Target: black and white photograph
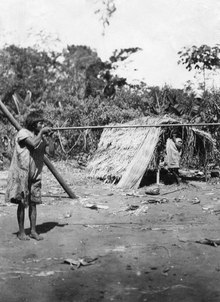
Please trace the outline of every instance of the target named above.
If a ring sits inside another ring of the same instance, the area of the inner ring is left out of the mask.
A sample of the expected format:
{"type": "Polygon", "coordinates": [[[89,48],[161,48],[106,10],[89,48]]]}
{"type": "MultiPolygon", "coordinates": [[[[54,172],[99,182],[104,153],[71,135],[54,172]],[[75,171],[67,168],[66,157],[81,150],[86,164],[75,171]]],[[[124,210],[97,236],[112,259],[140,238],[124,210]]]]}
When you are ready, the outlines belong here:
{"type": "Polygon", "coordinates": [[[0,0],[0,265],[0,302],[220,302],[220,73],[220,2],[215,0],[0,0]]]}

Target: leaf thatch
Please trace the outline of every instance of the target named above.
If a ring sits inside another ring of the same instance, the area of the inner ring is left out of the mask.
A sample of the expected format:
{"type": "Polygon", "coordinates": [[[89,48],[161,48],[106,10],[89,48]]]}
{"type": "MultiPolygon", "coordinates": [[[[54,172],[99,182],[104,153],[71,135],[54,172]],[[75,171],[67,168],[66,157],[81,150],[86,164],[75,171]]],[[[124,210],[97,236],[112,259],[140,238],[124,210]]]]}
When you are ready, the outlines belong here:
{"type": "MultiPolygon", "coordinates": [[[[159,158],[164,151],[167,138],[172,136],[173,131],[179,136],[182,137],[184,143],[183,148],[183,154],[182,161],[184,165],[189,164],[191,165],[196,163],[203,166],[207,165],[208,159],[212,157],[215,149],[215,142],[212,138],[209,133],[205,132],[194,127],[189,127],[181,126],[179,127],[160,127],[126,128],[106,128],[103,132],[95,155],[88,165],[91,177],[99,178],[108,182],[119,182],[118,186],[124,188],[138,188],[143,176],[148,169],[152,170],[157,168],[159,158]]],[[[127,123],[126,125],[145,125],[172,124],[181,123],[184,121],[168,116],[146,117],[137,119],[127,123]]]]}

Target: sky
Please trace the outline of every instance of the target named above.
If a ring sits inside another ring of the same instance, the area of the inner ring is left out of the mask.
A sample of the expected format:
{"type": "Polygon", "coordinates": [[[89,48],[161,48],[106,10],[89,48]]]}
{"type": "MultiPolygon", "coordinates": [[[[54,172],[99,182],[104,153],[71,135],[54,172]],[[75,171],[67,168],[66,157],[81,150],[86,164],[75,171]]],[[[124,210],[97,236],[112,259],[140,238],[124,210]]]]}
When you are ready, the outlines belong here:
{"type": "Polygon", "coordinates": [[[220,42],[220,0],[115,0],[117,10],[110,19],[110,25],[106,27],[104,36],[102,24],[98,15],[93,12],[100,6],[101,0],[0,0],[0,46],[11,43],[24,47],[38,45],[44,39],[46,48],[52,49],[61,49],[69,45],[86,45],[97,51],[102,60],[107,60],[116,48],[140,47],[142,50],[131,56],[126,65],[121,67],[118,71],[119,75],[127,77],[129,82],[142,81],[151,86],[162,86],[166,84],[176,88],[183,88],[187,80],[195,81],[193,72],[187,71],[183,65],[178,65],[178,52],[184,47],[199,46],[206,44],[212,47],[220,42]]]}

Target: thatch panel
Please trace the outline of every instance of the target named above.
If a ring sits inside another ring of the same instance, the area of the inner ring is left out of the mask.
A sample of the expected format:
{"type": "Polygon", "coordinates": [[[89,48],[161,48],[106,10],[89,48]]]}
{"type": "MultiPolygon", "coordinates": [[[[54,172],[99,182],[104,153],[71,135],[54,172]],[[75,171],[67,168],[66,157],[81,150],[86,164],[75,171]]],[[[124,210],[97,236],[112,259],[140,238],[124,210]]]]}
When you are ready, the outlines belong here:
{"type": "Polygon", "coordinates": [[[145,139],[139,149],[130,163],[122,177],[117,186],[120,188],[134,188],[134,189],[139,187],[141,180],[153,156],[153,153],[158,142],[159,137],[161,129],[162,128],[148,128],[146,131],[146,135],[145,139]]]}
{"type": "MultiPolygon", "coordinates": [[[[112,129],[106,128],[102,133],[96,154],[90,162],[87,167],[90,172],[90,176],[102,179],[108,181],[118,180],[120,179],[142,144],[145,140],[147,136],[150,129],[157,129],[155,128],[148,128],[113,128],[112,129]]],[[[125,125],[142,125],[164,123],[175,123],[178,121],[169,117],[164,116],[162,117],[143,117],[129,122],[125,125]]]]}

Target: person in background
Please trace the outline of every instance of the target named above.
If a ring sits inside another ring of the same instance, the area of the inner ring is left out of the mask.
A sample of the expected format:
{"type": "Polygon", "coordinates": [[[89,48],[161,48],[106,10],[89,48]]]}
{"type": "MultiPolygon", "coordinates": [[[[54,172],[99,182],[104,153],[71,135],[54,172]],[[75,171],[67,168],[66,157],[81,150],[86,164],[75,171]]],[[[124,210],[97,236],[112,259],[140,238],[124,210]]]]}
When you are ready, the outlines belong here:
{"type": "Polygon", "coordinates": [[[4,166],[8,166],[10,164],[12,157],[13,150],[12,146],[11,141],[7,135],[4,135],[1,139],[2,150],[1,154],[2,162],[2,167],[4,170],[4,166]]]}
{"type": "Polygon", "coordinates": [[[168,138],[166,142],[166,155],[164,161],[161,165],[162,166],[166,169],[167,169],[170,174],[174,177],[176,183],[179,185],[180,181],[179,169],[180,167],[180,162],[182,151],[182,139],[180,138],[176,138],[174,135],[173,138],[168,138]]]}
{"type": "Polygon", "coordinates": [[[46,137],[50,133],[51,129],[48,127],[44,127],[44,119],[41,111],[32,111],[27,117],[25,123],[25,127],[18,132],[15,138],[15,143],[14,150],[9,170],[7,186],[5,197],[6,202],[14,203],[18,205],[17,212],[17,218],[19,229],[17,235],[20,240],[29,240],[31,236],[32,239],[41,240],[44,238],[36,232],[36,224],[37,212],[36,205],[42,203],[41,198],[41,177],[44,159],[44,154],[53,149],[51,139],[50,142],[50,147],[46,137]],[[25,215],[25,209],[29,206],[30,234],[28,237],[25,233],[24,225],[25,215]]]}

